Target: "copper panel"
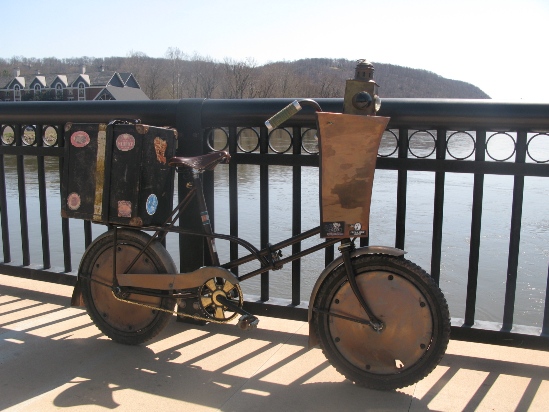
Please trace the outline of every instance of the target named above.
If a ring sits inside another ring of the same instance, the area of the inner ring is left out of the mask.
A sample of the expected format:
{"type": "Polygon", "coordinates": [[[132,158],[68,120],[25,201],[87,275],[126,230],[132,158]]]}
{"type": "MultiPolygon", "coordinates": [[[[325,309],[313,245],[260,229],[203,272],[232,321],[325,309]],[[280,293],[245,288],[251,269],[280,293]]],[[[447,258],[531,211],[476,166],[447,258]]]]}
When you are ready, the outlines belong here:
{"type": "Polygon", "coordinates": [[[318,113],[318,125],[320,132],[320,154],[321,158],[320,187],[321,221],[321,237],[359,237],[368,236],[368,229],[372,188],[376,161],[380,141],[390,118],[385,117],[348,115],[336,113],[318,113]]]}
{"type": "MultiPolygon", "coordinates": [[[[380,333],[376,332],[369,326],[330,316],[329,323],[330,335],[339,352],[351,363],[360,369],[377,374],[392,374],[410,367],[420,360],[430,345],[433,329],[433,320],[431,311],[428,303],[420,291],[406,279],[393,273],[381,271],[375,271],[361,274],[356,279],[362,293],[376,317],[384,322],[385,327],[380,333]]],[[[367,317],[347,281],[334,296],[329,310],[334,313],[363,319],[367,317]]]]}

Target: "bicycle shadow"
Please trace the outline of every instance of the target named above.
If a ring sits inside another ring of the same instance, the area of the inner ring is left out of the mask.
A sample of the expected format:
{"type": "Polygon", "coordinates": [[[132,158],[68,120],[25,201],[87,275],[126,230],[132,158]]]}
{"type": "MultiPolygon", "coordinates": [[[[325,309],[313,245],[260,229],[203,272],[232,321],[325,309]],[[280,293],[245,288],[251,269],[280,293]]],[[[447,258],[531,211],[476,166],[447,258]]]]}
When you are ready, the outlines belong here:
{"type": "MultiPolygon", "coordinates": [[[[290,329],[301,323],[281,320],[291,326],[284,331],[261,329],[251,332],[242,331],[233,325],[220,325],[192,326],[172,321],[160,335],[147,346],[129,346],[117,344],[100,335],[83,310],[72,308],[58,308],[44,313],[52,321],[29,327],[23,327],[29,322],[37,320],[28,316],[28,309],[21,309],[22,316],[11,322],[0,322],[0,335],[2,374],[0,378],[0,387],[10,396],[0,396],[0,409],[38,402],[58,408],[74,408],[93,406],[110,409],[151,406],[159,400],[170,407],[192,406],[193,409],[246,410],[279,410],[283,408],[306,410],[330,408],[362,408],[367,402],[373,409],[387,410],[387,399],[407,410],[412,400],[411,395],[400,392],[378,392],[356,387],[337,374],[318,351],[308,352],[306,335],[295,335],[290,329]]],[[[17,317],[17,311],[11,311],[11,317],[17,317]]],[[[40,308],[32,307],[39,313],[40,308]]]]}
{"type": "Polygon", "coordinates": [[[226,411],[268,411],[293,410],[364,409],[364,405],[368,405],[368,410],[408,409],[412,401],[412,395],[400,392],[380,392],[357,387],[341,377],[339,382],[315,382],[315,376],[337,374],[325,359],[313,360],[311,356],[307,356],[306,337],[290,336],[286,333],[273,331],[253,332],[254,336],[230,326],[208,325],[204,327],[186,326],[172,322],[167,335],[155,342],[161,345],[167,340],[171,341],[168,347],[158,352],[148,347],[125,347],[103,339],[86,343],[86,346],[97,345],[97,352],[109,351],[108,358],[92,368],[86,370],[85,379],[74,383],[56,396],[52,403],[57,407],[76,407],[86,405],[99,405],[106,408],[114,409],[121,405],[122,397],[117,397],[117,393],[124,390],[157,396],[174,401],[226,411]],[[201,335],[182,343],[177,342],[178,334],[201,335]],[[240,347],[249,347],[249,352],[241,352],[240,347]],[[213,340],[221,340],[218,344],[211,345],[213,340]],[[202,347],[203,351],[196,351],[193,347],[202,347]],[[280,345],[291,346],[289,351],[280,345]],[[193,353],[186,353],[191,348],[193,353]],[[237,353],[232,357],[231,352],[237,353]]]}
{"type": "MultiPolygon", "coordinates": [[[[540,363],[530,364],[514,358],[496,359],[466,350],[449,352],[435,371],[420,383],[400,391],[384,392],[360,388],[347,381],[332,368],[318,350],[307,351],[306,323],[277,319],[265,319],[258,330],[251,332],[242,331],[232,325],[192,326],[172,321],[160,335],[146,346],[119,345],[103,337],[89,319],[84,310],[62,306],[68,302],[65,297],[21,290],[21,299],[18,288],[0,286],[0,298],[11,296],[0,304],[0,386],[3,394],[0,398],[0,409],[14,407],[18,409],[40,405],[55,408],[73,408],[90,407],[131,410],[187,407],[193,410],[253,411],[308,410],[431,410],[473,410],[482,405],[497,386],[500,376],[520,378],[529,382],[523,389],[513,387],[519,410],[525,410],[540,403],[539,395],[549,382],[549,365],[546,358],[540,363]],[[477,387],[461,386],[466,372],[476,372],[483,377],[477,387]],[[456,398],[464,408],[444,408],[456,398]]],[[[470,350],[480,349],[474,343],[470,350]]]]}

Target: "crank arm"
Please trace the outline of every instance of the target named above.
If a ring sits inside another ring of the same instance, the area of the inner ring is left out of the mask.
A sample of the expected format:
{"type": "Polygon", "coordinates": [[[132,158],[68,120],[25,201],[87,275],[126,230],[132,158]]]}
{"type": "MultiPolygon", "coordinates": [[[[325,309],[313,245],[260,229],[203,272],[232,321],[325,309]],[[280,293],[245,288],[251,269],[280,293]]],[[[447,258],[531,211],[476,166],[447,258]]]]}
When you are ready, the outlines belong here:
{"type": "Polygon", "coordinates": [[[367,325],[372,327],[374,326],[371,321],[366,320],[353,317],[339,314],[331,312],[330,311],[316,308],[313,308],[313,312],[315,312],[346,320],[353,322],[362,324],[367,325]]]}
{"type": "Polygon", "coordinates": [[[225,306],[232,311],[233,311],[242,315],[249,316],[253,316],[252,314],[246,311],[242,308],[228,299],[224,296],[217,296],[216,299],[216,303],[223,304],[221,305],[225,306]]]}
{"type": "Polygon", "coordinates": [[[256,329],[259,322],[259,319],[239,306],[235,304],[229,300],[224,296],[216,296],[216,302],[225,306],[229,309],[238,313],[242,315],[238,322],[238,327],[243,330],[249,330],[256,329]]]}

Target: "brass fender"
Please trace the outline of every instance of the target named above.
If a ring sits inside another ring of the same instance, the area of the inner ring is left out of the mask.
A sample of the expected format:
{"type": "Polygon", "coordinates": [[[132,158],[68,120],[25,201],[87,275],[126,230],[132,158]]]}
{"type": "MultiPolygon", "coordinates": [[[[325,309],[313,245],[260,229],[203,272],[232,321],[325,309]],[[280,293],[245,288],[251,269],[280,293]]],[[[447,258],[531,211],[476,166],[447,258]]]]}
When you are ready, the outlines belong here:
{"type": "Polygon", "coordinates": [[[160,290],[171,290],[190,289],[199,287],[211,279],[216,277],[225,279],[234,285],[239,283],[238,278],[228,270],[218,267],[203,267],[195,271],[189,273],[169,274],[117,274],[118,284],[122,286],[160,290]]]}
{"type": "MultiPolygon", "coordinates": [[[[341,256],[333,260],[323,271],[318,278],[315,284],[311,294],[308,309],[309,335],[309,340],[308,344],[309,348],[312,348],[319,344],[311,323],[312,317],[314,316],[313,309],[316,296],[322,284],[328,275],[339,266],[343,264],[343,257],[341,256]]],[[[394,256],[403,256],[406,252],[400,249],[384,246],[368,246],[357,249],[351,253],[351,259],[364,255],[371,254],[382,254],[394,256]]]]}

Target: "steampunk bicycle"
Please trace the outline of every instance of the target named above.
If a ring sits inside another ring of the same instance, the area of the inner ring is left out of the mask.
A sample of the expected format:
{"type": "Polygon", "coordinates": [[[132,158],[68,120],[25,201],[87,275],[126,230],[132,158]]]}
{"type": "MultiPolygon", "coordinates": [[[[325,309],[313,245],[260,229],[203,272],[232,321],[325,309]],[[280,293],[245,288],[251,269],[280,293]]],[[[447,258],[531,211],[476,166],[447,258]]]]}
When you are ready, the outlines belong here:
{"type": "MultiPolygon", "coordinates": [[[[241,287],[243,281],[319,250],[339,243],[340,255],[325,268],[318,278],[309,300],[308,319],[310,327],[310,347],[319,344],[328,360],[341,373],[356,384],[371,388],[388,390],[410,385],[425,377],[436,367],[446,350],[450,331],[449,310],[443,294],[431,277],[421,268],[404,258],[404,251],[390,247],[378,246],[355,247],[355,238],[346,236],[363,232],[352,226],[350,232],[334,236],[333,225],[328,228],[320,226],[276,244],[259,249],[243,239],[213,232],[202,188],[202,173],[231,160],[228,152],[214,152],[194,157],[173,157],[169,162],[189,189],[187,196],[176,206],[163,224],[135,228],[117,224],[93,241],[81,259],[73,301],[81,298],[91,319],[102,332],[116,342],[133,345],[145,342],[157,335],[175,314],[203,323],[228,323],[239,317],[237,324],[243,329],[255,329],[259,319],[243,308],[244,296],[241,287]],[[206,239],[212,264],[189,273],[179,273],[171,257],[161,242],[169,232],[195,236],[199,240],[206,239]],[[247,255],[224,264],[220,263],[215,243],[216,238],[235,242],[248,251],[247,255]],[[176,223],[194,200],[198,207],[203,230],[198,232],[182,228],[176,223]],[[281,249],[327,231],[325,240],[305,251],[286,257],[281,257],[281,249]],[[260,262],[260,269],[238,276],[230,270],[253,260],[260,262]]],[[[269,120],[268,126],[277,126],[295,111],[295,107],[286,108],[269,120]]],[[[319,121],[320,142],[324,137],[324,125],[319,121]]],[[[316,102],[307,100],[296,104],[310,104],[320,110],[316,102]]]]}

